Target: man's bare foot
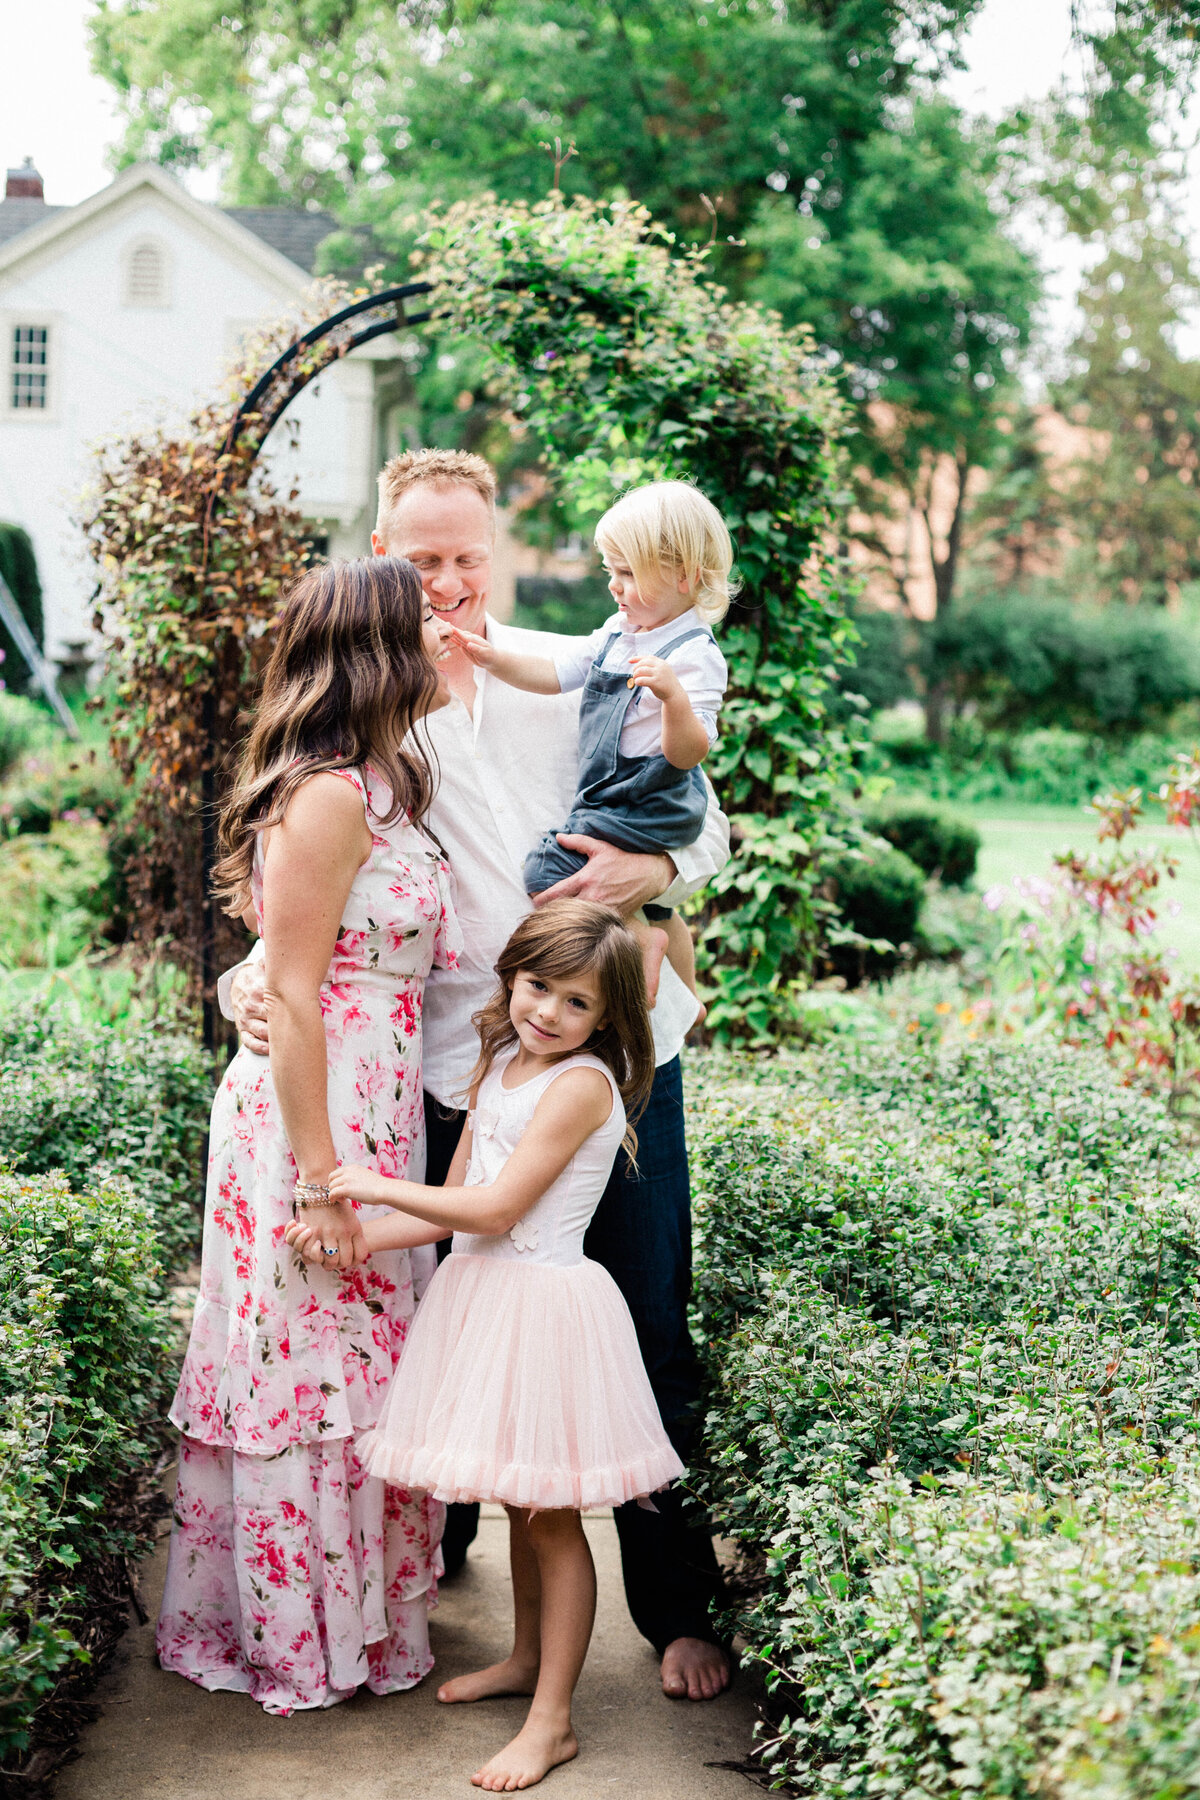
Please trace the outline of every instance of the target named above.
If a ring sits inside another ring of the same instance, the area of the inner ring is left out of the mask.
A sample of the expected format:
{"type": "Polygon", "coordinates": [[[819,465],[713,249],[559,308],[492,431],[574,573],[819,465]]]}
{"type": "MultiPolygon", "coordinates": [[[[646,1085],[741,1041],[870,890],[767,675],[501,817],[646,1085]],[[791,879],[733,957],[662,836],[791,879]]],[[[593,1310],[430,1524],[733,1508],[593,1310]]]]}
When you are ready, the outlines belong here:
{"type": "Polygon", "coordinates": [[[509,1744],[471,1777],[472,1785],[493,1792],[510,1792],[538,1784],[552,1768],[572,1759],[579,1753],[577,1739],[569,1726],[565,1729],[543,1725],[528,1719],[525,1726],[509,1744]]]}
{"type": "Polygon", "coordinates": [[[730,1685],[731,1674],[728,1656],[718,1644],[696,1638],[682,1637],[671,1642],[664,1653],[661,1665],[661,1680],[664,1693],[670,1697],[694,1700],[712,1700],[730,1685]]]}
{"type": "Polygon", "coordinates": [[[536,1665],[525,1665],[510,1657],[502,1662],[443,1683],[437,1690],[437,1700],[446,1703],[471,1702],[486,1698],[517,1694],[532,1695],[536,1685],[538,1670],[536,1665]]]}

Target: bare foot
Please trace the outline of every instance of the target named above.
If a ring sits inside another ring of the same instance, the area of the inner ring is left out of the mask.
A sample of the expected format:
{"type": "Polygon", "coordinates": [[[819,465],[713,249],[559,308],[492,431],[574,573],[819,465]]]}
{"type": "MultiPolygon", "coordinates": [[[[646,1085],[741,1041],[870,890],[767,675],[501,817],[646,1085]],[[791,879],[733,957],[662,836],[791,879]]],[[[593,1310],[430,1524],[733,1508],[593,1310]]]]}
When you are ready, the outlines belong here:
{"type": "Polygon", "coordinates": [[[731,1676],[728,1656],[719,1645],[698,1638],[682,1637],[671,1642],[664,1653],[661,1666],[662,1691],[670,1697],[694,1700],[711,1700],[729,1686],[731,1676]]]}
{"type": "Polygon", "coordinates": [[[447,1703],[470,1702],[491,1697],[519,1694],[532,1695],[536,1685],[538,1670],[536,1665],[525,1665],[510,1657],[502,1662],[445,1682],[437,1690],[437,1700],[447,1703]]]}
{"type": "Polygon", "coordinates": [[[663,963],[668,948],[669,940],[666,931],[660,928],[639,925],[635,932],[641,947],[648,1003],[651,1009],[655,1008],[663,963]]]}
{"type": "Polygon", "coordinates": [[[527,1720],[525,1726],[509,1744],[471,1777],[472,1784],[490,1792],[509,1792],[536,1785],[554,1767],[574,1758],[578,1752],[577,1740],[569,1725],[564,1729],[527,1720]]]}

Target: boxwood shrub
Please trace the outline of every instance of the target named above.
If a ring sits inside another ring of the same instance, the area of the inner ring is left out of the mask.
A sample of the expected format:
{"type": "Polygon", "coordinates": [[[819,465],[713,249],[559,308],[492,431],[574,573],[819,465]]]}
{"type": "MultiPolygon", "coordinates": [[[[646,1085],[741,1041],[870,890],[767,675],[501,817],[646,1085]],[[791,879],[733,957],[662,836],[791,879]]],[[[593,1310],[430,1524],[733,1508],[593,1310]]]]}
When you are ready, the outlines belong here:
{"type": "Polygon", "coordinates": [[[865,829],[880,837],[907,856],[926,876],[935,876],[948,886],[963,886],[974,877],[981,841],[980,833],[968,818],[916,795],[897,795],[864,812],[865,829]]]}
{"type": "Polygon", "coordinates": [[[766,1669],[775,1707],[760,1748],[773,1780],[803,1794],[1039,1794],[1074,1799],[1100,1784],[1115,1800],[1192,1791],[1200,1737],[1200,1578],[1193,1572],[1200,1513],[1200,1213],[1195,1200],[1200,1165],[1155,1102],[1120,1086],[1101,1057],[1039,1041],[931,1049],[914,1036],[882,1049],[837,1039],[776,1066],[708,1062],[697,1104],[698,1317],[714,1387],[702,1483],[721,1530],[742,1547],[748,1576],[732,1625],[766,1669]]]}
{"type": "Polygon", "coordinates": [[[11,1168],[32,1175],[61,1169],[74,1184],[87,1186],[102,1178],[123,1178],[134,1185],[154,1214],[163,1256],[170,1266],[185,1260],[198,1244],[203,1202],[202,1145],[213,1087],[212,1063],[192,1038],[161,1023],[131,1028],[71,1021],[60,1008],[26,1004],[0,1016],[0,1149],[11,1168]]]}
{"type": "Polygon", "coordinates": [[[0,1174],[0,1756],[9,1767],[28,1749],[40,1707],[68,1669],[89,1657],[96,1633],[97,1603],[114,1586],[114,1569],[143,1546],[137,1477],[158,1452],[169,1379],[169,1329],[155,1215],[128,1184],[95,1184],[74,1192],[63,1178],[0,1174]]]}

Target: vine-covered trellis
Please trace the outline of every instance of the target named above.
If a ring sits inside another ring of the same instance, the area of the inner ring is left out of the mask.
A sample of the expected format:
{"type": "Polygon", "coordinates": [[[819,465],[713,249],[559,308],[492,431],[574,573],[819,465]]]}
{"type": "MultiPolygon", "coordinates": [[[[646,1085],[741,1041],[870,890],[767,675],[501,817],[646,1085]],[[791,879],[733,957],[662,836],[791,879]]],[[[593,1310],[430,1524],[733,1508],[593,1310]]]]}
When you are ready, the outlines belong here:
{"type": "Polygon", "coordinates": [[[238,949],[237,931],[205,907],[202,823],[253,694],[278,596],[309,554],[303,518],[253,470],[261,443],[295,391],[354,343],[400,322],[405,298],[429,292],[440,325],[486,345],[495,395],[535,435],[564,494],[597,514],[630,482],[687,474],[716,502],[734,531],[744,592],[719,633],[732,673],[719,746],[708,767],[735,828],[735,857],[705,898],[702,959],[714,996],[709,1023],[717,1035],[767,1043],[787,1022],[791,984],[809,967],[820,914],[817,862],[828,841],[831,801],[849,760],[845,736],[825,702],[847,636],[844,571],[836,547],[841,411],[830,381],[814,367],[809,339],[757,307],[731,304],[705,280],[701,256],[677,256],[643,209],[553,196],[534,206],[474,201],[431,215],[416,254],[423,284],[355,300],[331,286],[315,294],[307,317],[275,332],[249,353],[224,400],[199,412],[182,435],[164,431],[123,439],[102,453],[98,486],[85,522],[104,577],[101,616],[112,636],[116,669],[114,735],[128,773],[137,775],[145,850],[133,892],[140,940],[170,936],[211,1000],[211,972],[238,949]]]}

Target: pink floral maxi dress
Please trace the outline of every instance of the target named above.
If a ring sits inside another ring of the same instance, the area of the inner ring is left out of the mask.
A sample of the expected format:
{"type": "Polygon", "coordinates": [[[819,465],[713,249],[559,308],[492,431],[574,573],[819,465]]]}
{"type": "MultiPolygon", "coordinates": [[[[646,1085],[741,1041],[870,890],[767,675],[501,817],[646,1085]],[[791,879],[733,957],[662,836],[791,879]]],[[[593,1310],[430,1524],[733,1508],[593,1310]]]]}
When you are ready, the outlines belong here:
{"type": "MultiPolygon", "coordinates": [[[[431,1666],[426,1616],[436,1594],[443,1507],[367,1475],[354,1450],[354,1434],[375,1424],[420,1293],[434,1269],[434,1249],[382,1253],[346,1275],[302,1263],[283,1241],[296,1176],[267,1060],[241,1050],[227,1071],[213,1106],[200,1290],[183,1370],[170,1416],[184,1434],[165,1594],[156,1638],[161,1664],[208,1689],[248,1692],[273,1714],[331,1705],[364,1684],[381,1694],[420,1682],[431,1666]]],[[[459,941],[445,866],[427,839],[404,820],[382,826],[390,798],[377,777],[345,772],[363,796],[373,834],[372,854],[355,877],[322,996],[327,1038],[329,1115],[337,1155],[394,1177],[425,1172],[420,1057],[423,984],[431,965],[452,966],[459,941]]],[[[252,882],[261,927],[261,844],[252,882]]]]}

